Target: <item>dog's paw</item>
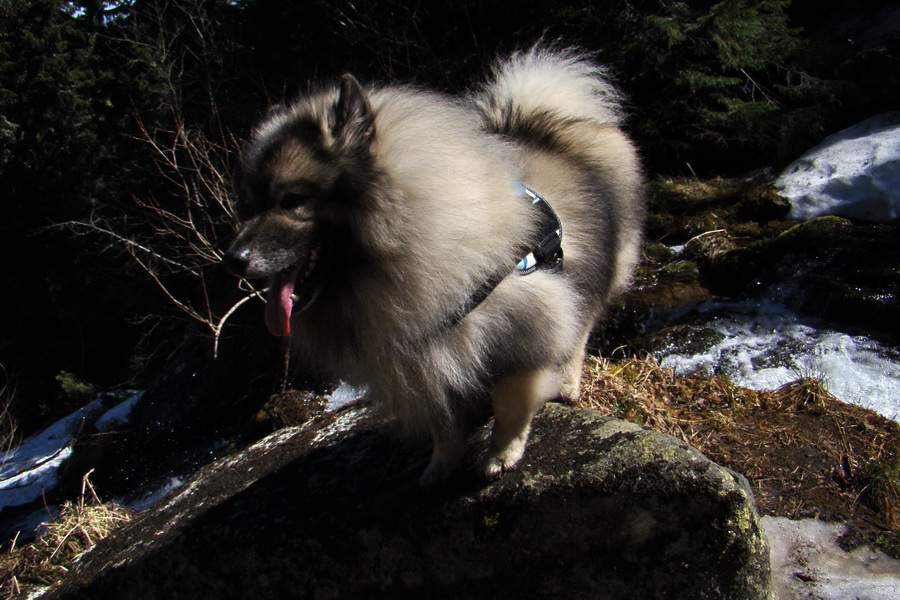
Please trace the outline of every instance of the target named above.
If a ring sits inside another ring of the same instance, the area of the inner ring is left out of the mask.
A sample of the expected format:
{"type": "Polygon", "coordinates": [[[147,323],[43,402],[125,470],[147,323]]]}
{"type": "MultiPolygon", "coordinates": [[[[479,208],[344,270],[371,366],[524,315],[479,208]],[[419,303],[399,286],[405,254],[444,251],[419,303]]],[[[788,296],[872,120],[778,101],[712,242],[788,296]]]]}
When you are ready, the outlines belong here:
{"type": "Polygon", "coordinates": [[[420,487],[426,489],[439,487],[445,484],[459,473],[461,466],[458,461],[446,461],[438,462],[432,461],[428,466],[420,477],[418,483],[420,487]]]}
{"type": "Polygon", "coordinates": [[[485,478],[489,481],[493,481],[500,478],[505,469],[501,461],[497,458],[489,458],[484,464],[483,470],[485,478]]]}
{"type": "Polygon", "coordinates": [[[502,451],[492,453],[483,464],[483,472],[486,479],[490,481],[496,480],[505,472],[512,470],[521,459],[524,453],[525,445],[524,440],[516,440],[502,451]]]}
{"type": "Polygon", "coordinates": [[[567,402],[575,402],[580,398],[582,387],[580,378],[579,380],[565,382],[561,387],[559,395],[561,399],[567,402]]]}

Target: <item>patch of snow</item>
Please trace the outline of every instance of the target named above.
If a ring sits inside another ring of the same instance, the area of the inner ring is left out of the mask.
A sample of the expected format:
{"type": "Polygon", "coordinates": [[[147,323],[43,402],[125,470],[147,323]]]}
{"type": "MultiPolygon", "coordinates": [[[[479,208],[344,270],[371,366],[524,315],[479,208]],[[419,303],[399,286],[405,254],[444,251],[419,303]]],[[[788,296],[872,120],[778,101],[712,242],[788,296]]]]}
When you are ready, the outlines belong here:
{"type": "Polygon", "coordinates": [[[708,316],[705,323],[696,325],[692,337],[672,344],[655,354],[662,365],[682,374],[698,371],[727,376],[736,384],[754,389],[774,389],[798,378],[808,376],[822,379],[826,389],[842,401],[859,405],[877,412],[890,419],[900,420],[900,350],[863,336],[854,336],[829,329],[817,319],[805,317],[769,300],[736,302],[708,302],[701,305],[699,312],[708,316]]]}
{"type": "Polygon", "coordinates": [[[24,465],[20,471],[9,477],[0,480],[0,509],[10,506],[17,506],[25,504],[39,497],[45,489],[50,489],[56,485],[58,468],[72,453],[71,447],[67,446],[58,450],[55,454],[41,458],[36,462],[29,465],[24,465]]]}
{"type": "Polygon", "coordinates": [[[325,410],[332,411],[361,398],[367,393],[366,387],[358,388],[341,380],[337,387],[332,391],[324,396],[328,403],[325,410]]]}
{"type": "Polygon", "coordinates": [[[767,516],[761,519],[761,527],[770,544],[773,587],[779,600],[797,600],[811,598],[823,600],[893,600],[900,597],[900,561],[864,546],[847,553],[838,546],[837,540],[846,530],[845,524],[808,520],[795,521],[767,516]]]}
{"type": "Polygon", "coordinates": [[[72,453],[71,447],[73,436],[85,421],[102,409],[102,403],[98,398],[87,405],[51,425],[39,433],[28,438],[16,448],[5,453],[0,464],[0,508],[25,504],[39,497],[44,489],[52,488],[57,482],[57,469],[72,453]]]}
{"type": "Polygon", "coordinates": [[[900,217],[900,111],[874,117],[829,137],[786,168],[775,181],[775,186],[781,190],[780,195],[789,200],[792,206],[789,217],[798,220],[805,220],[824,215],[840,215],[872,221],[889,221],[900,217]]]}
{"type": "Polygon", "coordinates": [[[100,431],[104,431],[114,426],[125,424],[129,422],[131,412],[140,400],[143,395],[143,391],[135,393],[112,408],[102,415],[96,422],[96,428],[100,431]]]}

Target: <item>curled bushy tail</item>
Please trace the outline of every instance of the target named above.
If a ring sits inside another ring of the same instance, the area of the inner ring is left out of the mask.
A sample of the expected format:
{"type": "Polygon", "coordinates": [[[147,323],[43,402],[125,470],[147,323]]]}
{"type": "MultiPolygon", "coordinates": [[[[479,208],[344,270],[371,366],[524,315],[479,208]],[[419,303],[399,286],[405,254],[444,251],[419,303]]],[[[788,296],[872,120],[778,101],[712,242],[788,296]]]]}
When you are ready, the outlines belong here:
{"type": "Polygon", "coordinates": [[[516,53],[496,65],[493,75],[476,96],[475,101],[483,113],[490,131],[520,137],[532,137],[551,134],[560,123],[576,121],[588,121],[600,125],[617,125],[622,121],[621,96],[617,89],[608,81],[605,69],[580,52],[571,49],[559,50],[536,46],[529,51],[516,53]]]}

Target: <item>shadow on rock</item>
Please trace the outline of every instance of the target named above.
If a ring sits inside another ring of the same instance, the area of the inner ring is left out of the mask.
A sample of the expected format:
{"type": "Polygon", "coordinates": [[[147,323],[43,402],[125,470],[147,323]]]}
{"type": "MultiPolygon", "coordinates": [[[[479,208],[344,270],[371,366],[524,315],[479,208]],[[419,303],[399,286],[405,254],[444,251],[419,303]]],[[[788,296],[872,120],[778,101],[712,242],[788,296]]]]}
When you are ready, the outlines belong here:
{"type": "MultiPolygon", "coordinates": [[[[378,423],[369,408],[354,405],[301,426],[281,429],[243,451],[204,467],[181,489],[154,505],[82,558],[79,568],[44,598],[372,598],[571,598],[766,599],[770,580],[768,554],[747,481],[675,439],[588,411],[551,404],[535,420],[532,439],[520,468],[489,486],[466,474],[444,490],[424,493],[414,484],[428,457],[427,448],[399,440],[390,424],[378,423]]],[[[486,451],[487,427],[470,440],[468,474],[486,451]]]]}

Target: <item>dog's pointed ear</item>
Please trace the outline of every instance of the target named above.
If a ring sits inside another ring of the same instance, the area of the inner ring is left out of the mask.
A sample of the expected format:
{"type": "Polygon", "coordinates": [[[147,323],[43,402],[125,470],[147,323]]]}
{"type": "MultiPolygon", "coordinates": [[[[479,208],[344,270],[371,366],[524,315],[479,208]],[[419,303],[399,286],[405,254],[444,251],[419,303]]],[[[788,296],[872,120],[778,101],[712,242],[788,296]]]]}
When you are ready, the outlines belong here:
{"type": "Polygon", "coordinates": [[[366,94],[357,80],[351,74],[344,74],[341,80],[339,96],[334,108],[331,131],[333,138],[339,147],[363,150],[368,149],[374,134],[374,115],[366,94]]]}

